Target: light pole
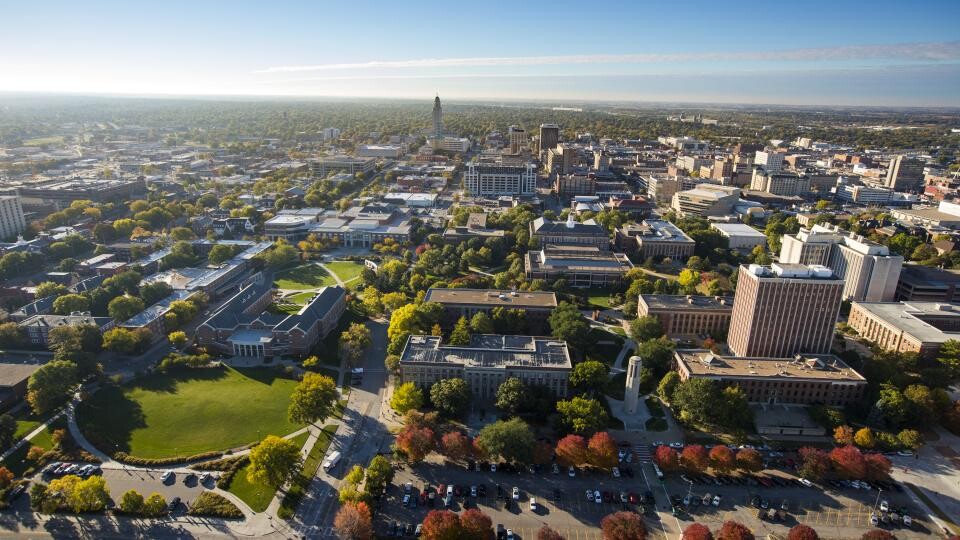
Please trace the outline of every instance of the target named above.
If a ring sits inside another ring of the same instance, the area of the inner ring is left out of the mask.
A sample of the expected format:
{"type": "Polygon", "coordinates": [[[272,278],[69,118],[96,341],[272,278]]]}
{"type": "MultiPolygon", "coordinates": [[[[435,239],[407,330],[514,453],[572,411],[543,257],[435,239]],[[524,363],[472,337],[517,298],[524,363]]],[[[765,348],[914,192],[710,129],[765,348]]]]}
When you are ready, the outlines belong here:
{"type": "Polygon", "coordinates": [[[883,489],[879,488],[878,489],[878,493],[873,510],[873,513],[876,514],[877,506],[879,504],[880,496],[882,493],[883,489]]]}

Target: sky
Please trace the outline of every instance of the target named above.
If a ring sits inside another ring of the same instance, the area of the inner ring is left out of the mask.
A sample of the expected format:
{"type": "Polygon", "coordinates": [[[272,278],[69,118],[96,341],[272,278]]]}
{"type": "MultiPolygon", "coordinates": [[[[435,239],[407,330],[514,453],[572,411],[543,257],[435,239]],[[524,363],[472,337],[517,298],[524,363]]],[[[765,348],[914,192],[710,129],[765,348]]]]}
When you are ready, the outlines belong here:
{"type": "Polygon", "coordinates": [[[530,0],[462,2],[273,1],[215,0],[136,2],[30,0],[0,5],[0,92],[161,95],[295,96],[427,99],[438,93],[446,100],[513,100],[571,104],[591,101],[690,102],[837,105],[960,106],[960,0],[759,2],[535,1],[530,0]]]}

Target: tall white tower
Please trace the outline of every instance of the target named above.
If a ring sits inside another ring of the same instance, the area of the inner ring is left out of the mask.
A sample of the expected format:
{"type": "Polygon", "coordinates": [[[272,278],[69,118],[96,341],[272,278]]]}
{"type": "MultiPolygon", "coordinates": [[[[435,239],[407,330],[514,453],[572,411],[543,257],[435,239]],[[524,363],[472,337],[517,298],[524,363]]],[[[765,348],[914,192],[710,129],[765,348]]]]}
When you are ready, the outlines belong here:
{"type": "Polygon", "coordinates": [[[435,139],[440,140],[444,137],[443,130],[442,108],[439,96],[437,95],[435,99],[432,112],[433,126],[433,135],[435,139]]]}
{"type": "Polygon", "coordinates": [[[625,385],[624,404],[624,409],[627,414],[636,414],[638,405],[642,362],[641,356],[633,356],[629,358],[625,385]]]}

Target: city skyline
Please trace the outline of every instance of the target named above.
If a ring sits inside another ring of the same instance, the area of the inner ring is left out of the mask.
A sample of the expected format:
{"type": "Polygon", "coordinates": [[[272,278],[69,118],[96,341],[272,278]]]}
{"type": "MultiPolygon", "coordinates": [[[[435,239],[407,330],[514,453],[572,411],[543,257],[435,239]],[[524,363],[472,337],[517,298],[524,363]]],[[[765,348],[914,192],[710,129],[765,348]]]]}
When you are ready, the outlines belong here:
{"type": "Polygon", "coordinates": [[[960,42],[951,23],[960,7],[950,2],[930,1],[910,11],[893,2],[875,3],[868,12],[856,4],[813,2],[792,10],[778,9],[720,12],[701,2],[668,7],[612,3],[592,12],[573,2],[518,6],[494,1],[467,16],[451,12],[438,3],[404,6],[378,3],[318,6],[295,1],[272,7],[254,3],[190,5],[173,1],[150,9],[106,1],[89,6],[58,2],[4,7],[9,29],[0,39],[5,50],[17,52],[0,59],[0,92],[48,92],[83,94],[388,98],[414,98],[437,93],[450,100],[685,102],[804,105],[959,106],[960,99],[953,90],[960,81],[960,42]],[[582,24],[583,17],[595,18],[595,24],[582,24]]]}

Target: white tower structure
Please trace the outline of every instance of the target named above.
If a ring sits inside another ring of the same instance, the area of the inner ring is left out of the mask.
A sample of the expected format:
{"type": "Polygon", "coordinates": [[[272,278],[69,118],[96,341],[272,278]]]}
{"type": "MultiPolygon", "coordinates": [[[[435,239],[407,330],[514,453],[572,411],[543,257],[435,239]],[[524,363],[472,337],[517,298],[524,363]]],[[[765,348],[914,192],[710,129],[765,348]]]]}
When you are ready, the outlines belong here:
{"type": "Polygon", "coordinates": [[[625,413],[631,415],[636,414],[639,400],[639,395],[642,361],[640,356],[633,356],[629,358],[625,385],[624,404],[625,413]]]}

